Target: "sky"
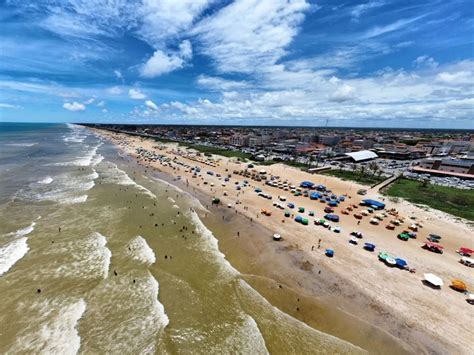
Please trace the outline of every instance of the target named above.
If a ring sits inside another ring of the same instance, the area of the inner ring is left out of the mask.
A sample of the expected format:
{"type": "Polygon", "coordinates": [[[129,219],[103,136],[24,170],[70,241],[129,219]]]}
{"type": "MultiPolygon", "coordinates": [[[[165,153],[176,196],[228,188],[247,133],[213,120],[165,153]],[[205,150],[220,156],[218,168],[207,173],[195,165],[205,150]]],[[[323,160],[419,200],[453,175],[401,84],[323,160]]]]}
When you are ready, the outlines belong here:
{"type": "Polygon", "coordinates": [[[142,0],[138,1],[110,0],[0,0],[0,122],[97,122],[122,123],[264,125],[457,128],[474,129],[474,8],[473,1],[443,0],[424,1],[386,0],[363,1],[309,0],[142,0]]]}

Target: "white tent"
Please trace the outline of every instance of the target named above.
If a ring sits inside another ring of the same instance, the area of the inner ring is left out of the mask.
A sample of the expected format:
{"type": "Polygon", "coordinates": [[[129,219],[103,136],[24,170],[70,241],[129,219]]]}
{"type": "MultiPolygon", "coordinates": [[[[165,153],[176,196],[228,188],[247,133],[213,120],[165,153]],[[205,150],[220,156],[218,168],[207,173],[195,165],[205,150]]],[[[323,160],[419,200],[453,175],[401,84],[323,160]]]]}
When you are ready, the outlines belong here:
{"type": "Polygon", "coordinates": [[[425,274],[424,275],[424,279],[428,282],[434,286],[439,287],[443,286],[443,280],[439,277],[438,276],[431,273],[427,273],[425,274]]]}

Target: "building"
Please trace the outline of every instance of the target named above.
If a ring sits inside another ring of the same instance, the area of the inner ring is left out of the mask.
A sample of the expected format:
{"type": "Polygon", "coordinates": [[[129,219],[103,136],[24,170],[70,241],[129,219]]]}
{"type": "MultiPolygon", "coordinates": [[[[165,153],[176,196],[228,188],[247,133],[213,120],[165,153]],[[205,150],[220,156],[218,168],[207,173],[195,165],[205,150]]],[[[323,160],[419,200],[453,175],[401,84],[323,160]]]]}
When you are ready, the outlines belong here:
{"type": "Polygon", "coordinates": [[[421,161],[418,167],[424,169],[441,171],[454,173],[474,175],[474,160],[468,159],[426,159],[421,161]]]}
{"type": "Polygon", "coordinates": [[[340,136],[336,135],[320,135],[318,138],[318,143],[331,146],[338,144],[341,139],[340,136]]]}
{"type": "Polygon", "coordinates": [[[366,150],[362,150],[364,151],[353,152],[343,154],[346,156],[351,160],[356,163],[366,161],[372,160],[378,158],[378,155],[374,152],[366,150]]]}

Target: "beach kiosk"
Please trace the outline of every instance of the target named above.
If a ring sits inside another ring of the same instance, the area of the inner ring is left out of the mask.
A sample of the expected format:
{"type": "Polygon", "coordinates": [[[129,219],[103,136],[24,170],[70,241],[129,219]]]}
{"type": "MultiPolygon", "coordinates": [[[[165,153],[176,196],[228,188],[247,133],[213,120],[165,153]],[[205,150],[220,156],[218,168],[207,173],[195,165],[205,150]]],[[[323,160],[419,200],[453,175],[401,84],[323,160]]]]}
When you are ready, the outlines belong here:
{"type": "Polygon", "coordinates": [[[436,288],[441,288],[443,285],[444,284],[442,279],[436,275],[431,273],[425,273],[424,276],[424,281],[429,284],[436,288]]]}
{"type": "Polygon", "coordinates": [[[370,207],[374,209],[375,210],[382,210],[385,208],[385,204],[379,201],[371,199],[365,199],[361,201],[361,203],[362,205],[370,207]]]}

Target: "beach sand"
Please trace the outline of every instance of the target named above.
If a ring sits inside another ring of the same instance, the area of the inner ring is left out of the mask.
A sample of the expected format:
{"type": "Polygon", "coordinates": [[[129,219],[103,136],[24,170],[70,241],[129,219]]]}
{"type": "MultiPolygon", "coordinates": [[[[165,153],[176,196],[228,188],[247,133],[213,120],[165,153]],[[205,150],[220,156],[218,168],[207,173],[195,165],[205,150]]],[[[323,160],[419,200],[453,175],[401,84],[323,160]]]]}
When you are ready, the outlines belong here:
{"type": "MultiPolygon", "coordinates": [[[[97,134],[110,140],[126,153],[137,158],[139,162],[157,176],[198,197],[209,212],[201,212],[201,217],[209,228],[217,228],[220,248],[230,261],[244,276],[245,280],[276,307],[315,328],[351,342],[372,352],[379,352],[382,343],[384,353],[470,353],[471,339],[472,306],[466,302],[466,296],[449,288],[450,281],[455,278],[464,280],[470,286],[474,285],[472,271],[458,262],[460,258],[455,252],[460,246],[474,248],[473,231],[468,225],[440,213],[422,209],[405,201],[395,203],[385,199],[388,208],[396,208],[405,219],[404,223],[393,231],[386,230],[387,218],[377,226],[369,224],[370,216],[364,217],[359,226],[353,215],[340,215],[340,210],[349,204],[358,204],[362,197],[356,194],[358,189],[367,187],[328,176],[314,175],[280,164],[264,167],[255,166],[298,186],[299,182],[307,180],[328,186],[336,195],[346,194],[351,197],[335,210],[342,220],[337,225],[343,229],[339,234],[312,224],[313,218],[323,218],[326,205],[302,196],[294,197],[289,192],[231,173],[245,168],[246,164],[223,157],[213,156],[219,166],[212,167],[177,154],[175,150],[188,151],[173,144],[162,145],[150,139],[94,129],[97,134]],[[283,211],[272,206],[278,195],[285,195],[289,201],[315,212],[315,217],[310,219],[310,225],[305,226],[283,217],[283,211]],[[377,245],[376,251],[384,251],[406,260],[416,273],[388,267],[377,259],[377,253],[366,252],[360,245],[368,241],[377,245]],[[409,217],[413,215],[423,224],[416,239],[403,242],[395,237],[413,221],[409,217]],[[420,248],[430,232],[441,235],[445,253],[441,255],[420,248]],[[138,146],[176,160],[169,164],[147,161],[135,153],[138,146]],[[443,278],[445,285],[440,291],[422,284],[423,273],[433,273],[443,278]],[[348,243],[350,231],[361,231],[365,236],[357,246],[348,243]],[[201,168],[201,176],[194,178],[177,161],[201,168]],[[223,179],[205,174],[209,169],[224,176],[232,174],[231,180],[222,187],[223,179]],[[249,180],[251,187],[238,191],[234,188],[234,181],[249,180]],[[272,200],[261,198],[253,191],[257,186],[272,195],[272,200]],[[212,196],[219,196],[222,203],[218,207],[210,205],[212,196]],[[324,257],[325,248],[335,249],[335,258],[324,257]],[[280,242],[272,242],[272,233],[280,233],[284,240],[280,242]],[[272,211],[272,217],[265,216],[260,213],[262,207],[272,211]],[[316,248],[321,238],[321,249],[316,248]]],[[[375,192],[370,191],[364,198],[381,198],[375,192]]],[[[360,207],[353,212],[362,211],[360,207]]]]}

